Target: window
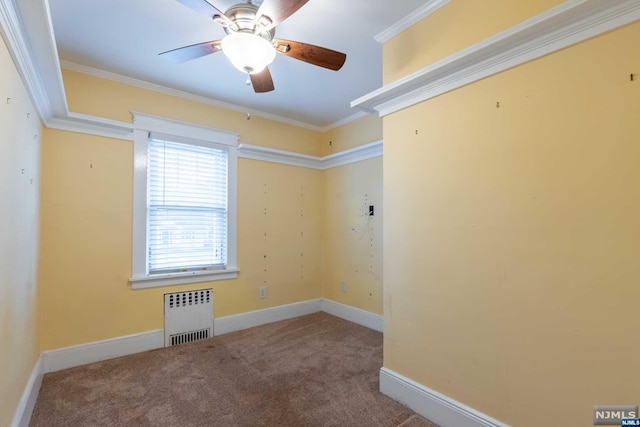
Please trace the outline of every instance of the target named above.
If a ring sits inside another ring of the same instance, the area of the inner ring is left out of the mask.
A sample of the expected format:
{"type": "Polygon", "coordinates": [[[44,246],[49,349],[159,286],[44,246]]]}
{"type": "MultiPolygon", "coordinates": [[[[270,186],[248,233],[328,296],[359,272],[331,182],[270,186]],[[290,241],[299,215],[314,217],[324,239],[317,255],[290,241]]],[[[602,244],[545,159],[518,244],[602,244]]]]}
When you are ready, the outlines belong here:
{"type": "Polygon", "coordinates": [[[134,123],[134,227],[132,288],[140,288],[235,278],[238,271],[236,264],[236,227],[237,135],[221,131],[136,113],[134,123]]]}
{"type": "Polygon", "coordinates": [[[226,150],[150,138],[149,142],[148,155],[148,198],[147,220],[148,236],[148,269],[150,274],[204,270],[222,268],[226,265],[227,227],[227,170],[228,162],[226,150]]]}

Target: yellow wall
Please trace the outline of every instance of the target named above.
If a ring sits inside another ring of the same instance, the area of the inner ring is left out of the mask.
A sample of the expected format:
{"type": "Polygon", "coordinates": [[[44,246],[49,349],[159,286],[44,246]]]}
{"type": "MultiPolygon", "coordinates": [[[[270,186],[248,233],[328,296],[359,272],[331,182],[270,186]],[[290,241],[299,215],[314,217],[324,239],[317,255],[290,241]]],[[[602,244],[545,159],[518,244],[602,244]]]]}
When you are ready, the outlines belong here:
{"type": "Polygon", "coordinates": [[[384,44],[383,49],[383,81],[387,84],[429,65],[454,53],[504,30],[563,2],[563,0],[454,0],[384,44]]]}
{"type": "Polygon", "coordinates": [[[327,132],[323,133],[320,139],[320,145],[321,155],[325,156],[373,142],[378,141],[382,139],[382,119],[376,115],[368,115],[342,126],[337,127],[327,132]]]}
{"type": "Polygon", "coordinates": [[[322,273],[323,297],[382,315],[382,158],[379,157],[330,169],[323,172],[323,187],[324,191],[322,216],[323,222],[323,264],[322,273]],[[374,205],[374,216],[368,216],[368,205],[374,205]],[[346,282],[346,292],[341,289],[341,282],[346,282]]]}
{"type": "Polygon", "coordinates": [[[39,163],[41,126],[36,113],[4,43],[0,40],[0,151],[0,363],[2,374],[0,382],[0,426],[10,425],[21,396],[38,357],[37,310],[38,206],[39,163]]]}
{"type": "MultiPolygon", "coordinates": [[[[323,250],[322,277],[323,297],[382,315],[382,158],[378,157],[364,161],[341,166],[323,171],[322,176],[323,193],[322,200],[322,244],[323,250]],[[375,213],[373,217],[368,217],[368,205],[374,205],[375,213]],[[346,283],[346,292],[341,289],[341,281],[346,283]]],[[[324,133],[321,137],[321,149],[324,156],[339,152],[382,139],[382,119],[373,115],[369,115],[324,133]]]]}
{"type": "MultiPolygon", "coordinates": [[[[637,311],[640,276],[640,167],[640,81],[628,77],[640,69],[640,57],[635,54],[640,36],[639,22],[414,106],[384,118],[385,155],[384,160],[384,311],[385,317],[384,366],[511,425],[525,427],[558,425],[581,426],[592,425],[592,407],[597,404],[638,404],[640,386],[633,373],[640,371],[637,311]]],[[[472,23],[449,16],[441,22],[428,21],[454,32],[472,23]]],[[[385,69],[399,68],[395,57],[385,57],[385,69]]]]}
{"type": "Polygon", "coordinates": [[[321,215],[320,211],[321,173],[315,170],[259,161],[240,159],[238,196],[239,202],[239,263],[246,285],[244,291],[234,295],[242,312],[299,301],[321,297],[320,273],[321,263],[321,215]],[[268,300],[256,300],[257,286],[268,286],[268,300]]]}
{"type": "MultiPolygon", "coordinates": [[[[214,316],[218,317],[321,297],[320,272],[321,261],[320,222],[321,171],[239,158],[238,205],[238,263],[241,271],[237,280],[224,281],[132,291],[128,282],[131,271],[133,142],[49,129],[44,134],[41,199],[42,215],[41,235],[42,257],[40,268],[41,286],[41,343],[43,350],[62,347],[156,329],[163,327],[163,293],[213,286],[215,298],[214,316]],[[267,299],[258,299],[258,287],[266,284],[268,291],[267,299]]],[[[76,73],[65,72],[65,83],[71,111],[130,121],[129,109],[239,132],[246,142],[312,154],[317,153],[319,133],[254,118],[247,122],[244,115],[76,73]]]]}
{"type": "Polygon", "coordinates": [[[167,95],[157,92],[63,69],[64,84],[70,111],[126,122],[132,122],[131,112],[140,112],[240,133],[240,143],[246,143],[317,156],[321,155],[318,132],[265,119],[254,115],[248,121],[246,114],[167,95]]]}

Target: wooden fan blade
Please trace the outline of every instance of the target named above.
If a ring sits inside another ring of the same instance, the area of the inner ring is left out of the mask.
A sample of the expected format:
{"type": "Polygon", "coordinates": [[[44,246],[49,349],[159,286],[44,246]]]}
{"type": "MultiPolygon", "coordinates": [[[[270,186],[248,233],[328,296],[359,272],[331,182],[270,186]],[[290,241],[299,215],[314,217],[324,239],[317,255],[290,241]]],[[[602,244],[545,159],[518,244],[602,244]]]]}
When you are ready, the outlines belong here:
{"type": "Polygon", "coordinates": [[[211,18],[215,15],[225,15],[221,11],[206,1],[204,0],[177,0],[178,2],[191,9],[197,12],[205,15],[211,18]]]}
{"type": "Polygon", "coordinates": [[[158,54],[164,59],[174,63],[179,63],[184,62],[205,56],[217,52],[221,50],[221,40],[215,40],[182,47],[158,54]]]}
{"type": "Polygon", "coordinates": [[[336,71],[340,69],[344,64],[346,60],[346,54],[333,50],[313,45],[300,42],[280,39],[274,39],[274,43],[276,47],[277,52],[290,57],[321,67],[336,71]]]}
{"type": "Polygon", "coordinates": [[[252,85],[256,93],[262,93],[272,91],[274,90],[274,86],[272,78],[269,70],[270,69],[266,68],[259,73],[249,75],[251,80],[252,85]]]}
{"type": "Polygon", "coordinates": [[[270,19],[270,24],[263,26],[264,30],[268,30],[274,27],[286,19],[297,11],[310,0],[264,0],[256,14],[257,23],[263,15],[270,19]]]}

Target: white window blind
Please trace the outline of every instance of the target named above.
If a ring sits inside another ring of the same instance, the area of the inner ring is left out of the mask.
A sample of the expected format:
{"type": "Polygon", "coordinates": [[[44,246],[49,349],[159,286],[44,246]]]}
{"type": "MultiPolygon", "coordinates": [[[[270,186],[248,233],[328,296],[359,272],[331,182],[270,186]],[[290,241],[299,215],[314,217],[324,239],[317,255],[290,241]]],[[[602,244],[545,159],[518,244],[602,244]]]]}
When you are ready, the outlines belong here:
{"type": "Polygon", "coordinates": [[[147,232],[148,252],[148,274],[155,274],[220,269],[226,267],[228,240],[227,231],[228,199],[228,150],[206,146],[163,140],[151,137],[149,141],[148,154],[147,232]]]}

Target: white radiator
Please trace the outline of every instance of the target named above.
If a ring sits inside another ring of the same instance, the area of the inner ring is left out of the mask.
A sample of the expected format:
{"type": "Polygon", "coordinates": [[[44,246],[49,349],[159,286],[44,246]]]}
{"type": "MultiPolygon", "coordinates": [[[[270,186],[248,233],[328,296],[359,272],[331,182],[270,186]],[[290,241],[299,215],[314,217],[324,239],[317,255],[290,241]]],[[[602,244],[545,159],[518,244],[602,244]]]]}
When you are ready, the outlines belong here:
{"type": "Polygon", "coordinates": [[[193,291],[164,294],[164,325],[165,347],[181,344],[202,339],[213,337],[213,289],[202,289],[193,291]]]}

